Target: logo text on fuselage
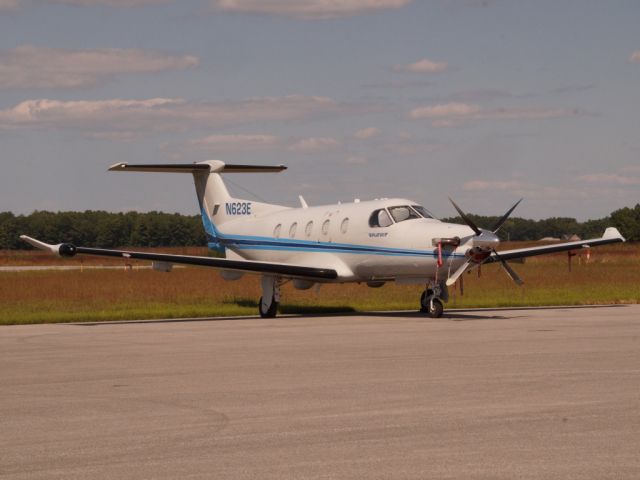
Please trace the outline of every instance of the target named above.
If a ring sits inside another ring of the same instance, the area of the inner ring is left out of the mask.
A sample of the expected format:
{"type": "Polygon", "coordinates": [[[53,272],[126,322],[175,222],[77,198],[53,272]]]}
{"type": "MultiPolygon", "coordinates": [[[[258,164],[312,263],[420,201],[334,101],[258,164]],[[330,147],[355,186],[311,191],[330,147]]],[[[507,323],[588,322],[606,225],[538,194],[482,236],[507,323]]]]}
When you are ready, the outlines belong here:
{"type": "Polygon", "coordinates": [[[225,210],[227,215],[251,215],[251,202],[233,202],[229,203],[225,203],[225,210]]]}

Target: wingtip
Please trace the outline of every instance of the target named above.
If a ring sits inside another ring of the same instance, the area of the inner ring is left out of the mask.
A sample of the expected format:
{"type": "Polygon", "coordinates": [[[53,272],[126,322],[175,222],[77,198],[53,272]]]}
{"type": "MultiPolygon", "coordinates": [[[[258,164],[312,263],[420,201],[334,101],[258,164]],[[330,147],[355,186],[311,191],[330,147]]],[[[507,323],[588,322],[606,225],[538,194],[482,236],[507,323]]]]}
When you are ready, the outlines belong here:
{"type": "Polygon", "coordinates": [[[602,237],[604,239],[618,239],[624,242],[626,241],[617,228],[613,227],[607,227],[602,237]]]}
{"type": "Polygon", "coordinates": [[[123,162],[119,162],[112,165],[108,168],[108,171],[114,171],[120,169],[125,168],[127,164],[123,162]]]}
{"type": "Polygon", "coordinates": [[[54,246],[38,240],[29,236],[25,235],[20,235],[20,239],[24,241],[29,244],[35,248],[48,251],[53,251],[54,246]]]}

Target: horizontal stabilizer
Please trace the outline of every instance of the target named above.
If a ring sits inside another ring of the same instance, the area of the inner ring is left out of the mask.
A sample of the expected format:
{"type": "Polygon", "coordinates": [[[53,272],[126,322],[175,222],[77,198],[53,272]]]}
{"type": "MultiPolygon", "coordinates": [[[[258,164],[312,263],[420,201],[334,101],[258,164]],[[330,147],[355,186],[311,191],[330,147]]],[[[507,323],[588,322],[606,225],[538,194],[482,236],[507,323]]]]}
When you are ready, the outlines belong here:
{"type": "Polygon", "coordinates": [[[288,168],[283,165],[268,166],[266,165],[255,165],[225,164],[224,162],[216,160],[188,164],[136,164],[118,163],[109,167],[109,171],[157,172],[172,173],[189,173],[204,172],[227,173],[256,173],[279,172],[288,168]]]}

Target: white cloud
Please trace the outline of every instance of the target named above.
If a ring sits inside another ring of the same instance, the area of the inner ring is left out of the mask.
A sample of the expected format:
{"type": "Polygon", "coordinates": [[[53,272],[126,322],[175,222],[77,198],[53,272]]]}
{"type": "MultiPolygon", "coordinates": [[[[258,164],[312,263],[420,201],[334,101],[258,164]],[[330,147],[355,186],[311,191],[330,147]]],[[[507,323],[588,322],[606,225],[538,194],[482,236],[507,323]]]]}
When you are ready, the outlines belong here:
{"type": "Polygon", "coordinates": [[[215,134],[189,141],[189,145],[192,146],[209,150],[222,151],[248,151],[262,150],[275,147],[279,144],[279,140],[277,136],[262,134],[241,134],[219,135],[215,134]]]}
{"type": "Polygon", "coordinates": [[[486,192],[481,195],[485,196],[495,193],[506,193],[518,197],[524,198],[530,201],[558,202],[565,202],[570,199],[590,199],[593,192],[583,188],[574,188],[567,185],[557,186],[525,182],[517,180],[493,180],[475,179],[463,183],[463,190],[469,192],[486,192]]]}
{"type": "Polygon", "coordinates": [[[441,119],[439,120],[433,120],[431,123],[432,126],[436,128],[449,128],[456,127],[464,123],[460,120],[446,119],[441,119]]]}
{"type": "Polygon", "coordinates": [[[320,20],[357,15],[379,10],[400,8],[409,4],[414,0],[212,0],[214,6],[220,10],[230,12],[278,15],[307,20],[320,20]]]}
{"type": "Polygon", "coordinates": [[[319,153],[334,150],[340,146],[340,142],[334,138],[328,137],[312,137],[310,138],[302,139],[287,148],[289,149],[287,150],[298,153],[319,153]]]}
{"type": "Polygon", "coordinates": [[[597,173],[595,174],[590,174],[579,176],[578,180],[586,183],[600,185],[610,185],[625,186],[640,185],[640,178],[627,175],[614,174],[608,173],[597,173]]]}
{"type": "Polygon", "coordinates": [[[0,88],[74,88],[91,86],[119,74],[132,73],[144,73],[183,69],[196,66],[199,58],[190,55],[178,56],[158,52],[133,49],[84,49],[72,50],[24,45],[11,50],[0,51],[0,88]]]}
{"type": "Polygon", "coordinates": [[[101,5],[115,7],[135,7],[158,4],[165,4],[174,0],[48,0],[49,2],[83,6],[99,6],[101,5]]]}
{"type": "Polygon", "coordinates": [[[451,103],[420,107],[413,110],[410,113],[411,118],[417,119],[428,118],[457,117],[469,117],[478,114],[481,110],[480,106],[454,102],[451,103]]]}
{"type": "Polygon", "coordinates": [[[436,62],[425,58],[413,63],[406,65],[395,65],[394,70],[399,72],[422,73],[438,73],[442,72],[446,70],[448,66],[446,62],[436,62]]]}
{"type": "Polygon", "coordinates": [[[370,128],[365,128],[357,131],[353,136],[357,139],[361,139],[361,140],[373,138],[379,135],[381,131],[377,128],[373,127],[368,127],[370,128]]]}
{"type": "Polygon", "coordinates": [[[189,129],[207,129],[252,123],[258,121],[277,121],[298,120],[341,110],[333,100],[325,97],[308,97],[300,95],[291,95],[282,97],[264,97],[250,98],[239,101],[217,102],[191,102],[175,98],[156,98],[141,100],[130,100],[116,99],[92,101],[63,101],[43,99],[25,101],[11,108],[0,110],[0,129],[23,128],[68,129],[84,132],[134,132],[138,135],[167,131],[183,131],[189,129]]]}
{"type": "Polygon", "coordinates": [[[390,143],[382,145],[382,149],[392,155],[397,156],[423,156],[435,152],[441,148],[441,145],[417,141],[412,141],[409,139],[400,139],[400,142],[390,143]]]}
{"type": "Polygon", "coordinates": [[[488,109],[484,110],[477,118],[482,119],[516,120],[521,119],[531,120],[540,119],[563,118],[580,116],[586,114],[582,111],[575,108],[546,108],[533,107],[529,108],[508,108],[488,109]]]}
{"type": "Polygon", "coordinates": [[[408,115],[413,119],[431,119],[433,127],[448,127],[457,126],[465,121],[490,119],[495,120],[528,120],[575,117],[585,114],[578,109],[562,108],[519,107],[486,109],[474,104],[452,102],[450,103],[419,107],[412,110],[408,115]]]}
{"type": "Polygon", "coordinates": [[[640,63],[640,50],[636,51],[634,51],[630,56],[629,61],[633,63],[640,63]]]}
{"type": "Polygon", "coordinates": [[[19,5],[18,0],[0,0],[0,12],[5,11],[10,11],[15,10],[17,9],[19,5]]]}
{"type": "Polygon", "coordinates": [[[489,190],[512,191],[519,191],[527,187],[526,185],[521,182],[516,180],[498,181],[489,181],[476,179],[469,181],[463,183],[463,190],[468,191],[484,191],[489,190]]]}
{"type": "Polygon", "coordinates": [[[368,159],[366,157],[357,155],[352,155],[354,156],[350,156],[344,161],[348,164],[353,165],[364,165],[368,163],[368,159]]]}
{"type": "Polygon", "coordinates": [[[515,178],[506,179],[492,178],[488,180],[484,178],[478,178],[466,181],[462,186],[463,191],[467,192],[476,197],[486,197],[492,194],[500,195],[509,194],[515,197],[522,197],[533,203],[553,203],[560,205],[572,201],[582,201],[591,202],[595,198],[627,198],[635,192],[640,184],[640,177],[636,175],[623,175],[615,173],[596,173],[594,174],[586,174],[575,178],[573,182],[565,181],[555,185],[549,185],[548,182],[541,183],[526,181],[515,178]]]}

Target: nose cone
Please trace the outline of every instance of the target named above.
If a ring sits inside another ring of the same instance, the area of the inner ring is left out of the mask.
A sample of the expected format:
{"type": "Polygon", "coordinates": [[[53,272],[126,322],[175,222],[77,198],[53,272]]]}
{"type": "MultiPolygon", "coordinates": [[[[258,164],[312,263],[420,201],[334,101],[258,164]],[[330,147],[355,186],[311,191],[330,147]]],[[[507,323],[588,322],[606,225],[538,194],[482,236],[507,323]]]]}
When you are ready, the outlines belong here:
{"type": "Polygon", "coordinates": [[[496,248],[500,242],[498,236],[494,233],[490,231],[486,230],[482,230],[480,235],[476,235],[473,239],[473,245],[485,248],[496,248]]]}

